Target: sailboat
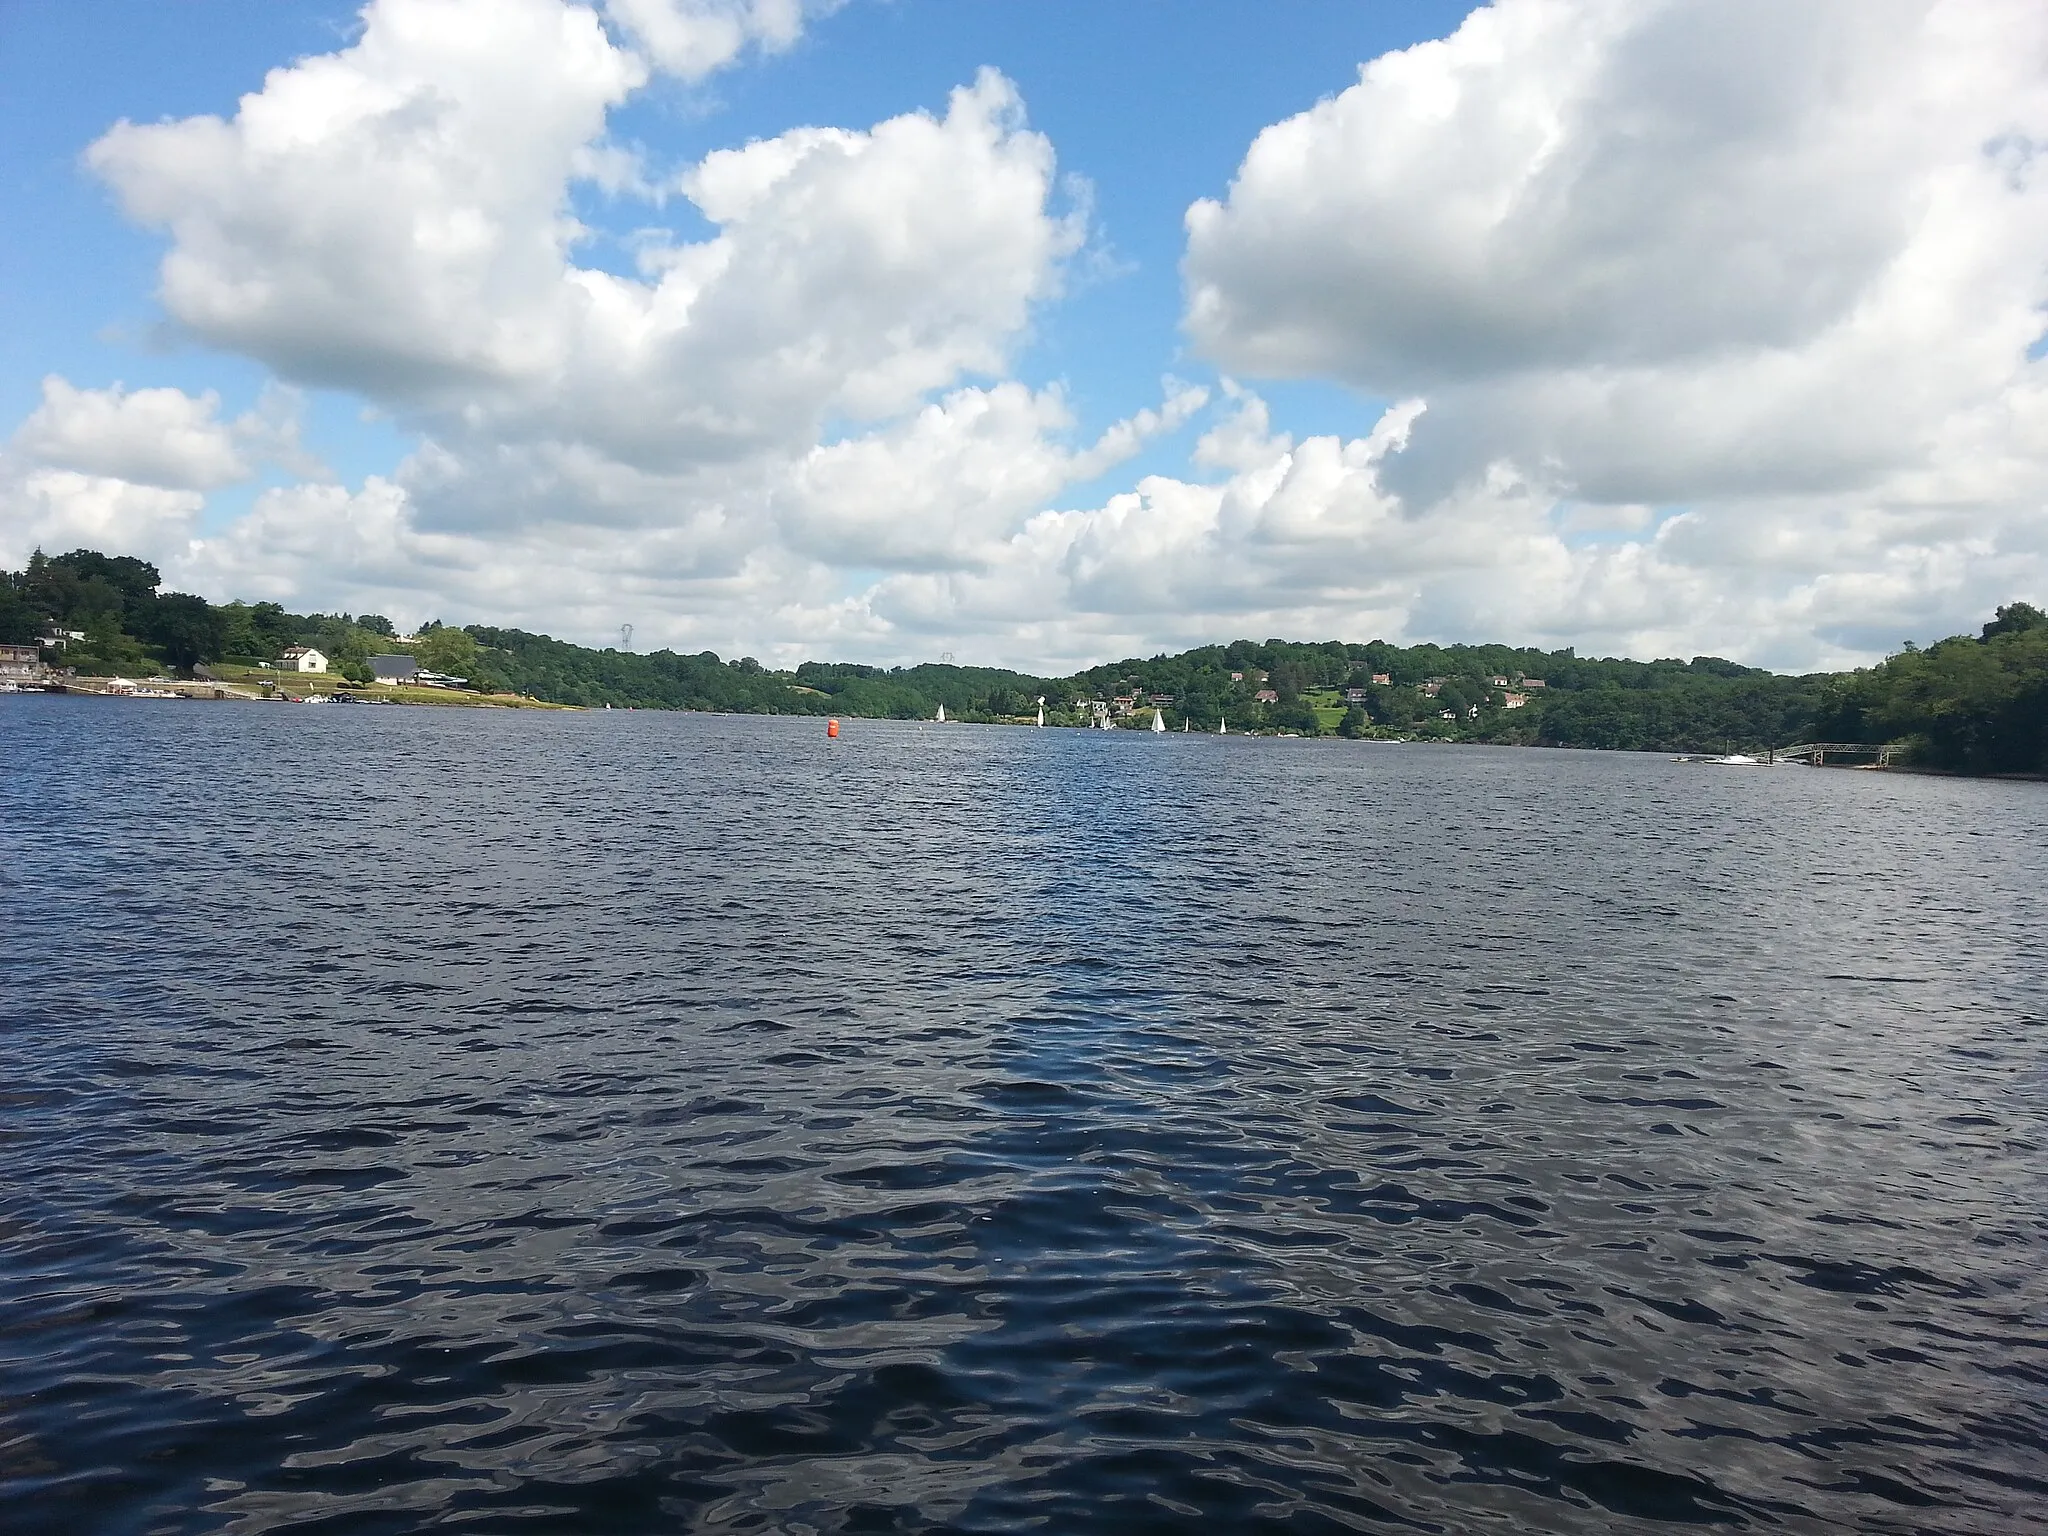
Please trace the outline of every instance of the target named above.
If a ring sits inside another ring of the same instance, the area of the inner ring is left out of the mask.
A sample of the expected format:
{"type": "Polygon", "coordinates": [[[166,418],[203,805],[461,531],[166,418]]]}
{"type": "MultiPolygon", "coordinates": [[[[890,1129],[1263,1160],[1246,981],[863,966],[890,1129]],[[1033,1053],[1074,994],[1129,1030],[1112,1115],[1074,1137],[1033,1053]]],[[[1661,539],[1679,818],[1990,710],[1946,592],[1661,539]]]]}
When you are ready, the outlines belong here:
{"type": "Polygon", "coordinates": [[[1164,724],[1162,712],[1156,707],[1154,713],[1154,719],[1151,726],[1151,730],[1156,733],[1164,732],[1166,728],[1164,724]]]}
{"type": "Polygon", "coordinates": [[[946,723],[946,716],[943,703],[938,705],[935,717],[935,723],[946,723]]]}
{"type": "Polygon", "coordinates": [[[1227,735],[1227,720],[1223,717],[1219,716],[1219,724],[1218,735],[1227,735]]]}
{"type": "Polygon", "coordinates": [[[1037,725],[1042,728],[1045,723],[1044,699],[1041,695],[1037,701],[1037,725]]]}

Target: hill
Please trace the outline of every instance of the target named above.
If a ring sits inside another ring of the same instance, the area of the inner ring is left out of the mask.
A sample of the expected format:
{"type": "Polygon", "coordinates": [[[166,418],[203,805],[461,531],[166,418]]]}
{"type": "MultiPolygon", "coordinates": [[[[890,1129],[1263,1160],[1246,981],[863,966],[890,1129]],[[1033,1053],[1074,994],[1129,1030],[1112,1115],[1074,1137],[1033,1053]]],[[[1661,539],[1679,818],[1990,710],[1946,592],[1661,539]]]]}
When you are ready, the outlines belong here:
{"type": "Polygon", "coordinates": [[[157,568],[135,558],[78,550],[0,574],[0,642],[45,643],[48,662],[87,674],[271,660],[287,645],[315,645],[351,681],[369,681],[368,657],[408,645],[433,669],[556,704],[925,719],[943,704],[951,719],[1004,722],[1034,718],[1042,698],[1048,724],[1149,726],[1155,708],[1170,728],[1272,731],[1653,751],[1755,750],[1805,739],[1906,743],[1912,761],[1971,774],[2048,772],[2048,617],[2024,602],[2002,607],[1981,633],[1905,650],[1873,668],[1838,674],[1782,675],[1713,657],[1639,661],[1503,646],[1239,640],[1151,658],[1128,658],[1060,678],[941,663],[892,668],[814,661],[780,672],[747,657],[593,649],[512,628],[428,625],[405,641],[382,615],[290,614],[274,603],[211,603],[197,595],[162,592],[157,568]]]}

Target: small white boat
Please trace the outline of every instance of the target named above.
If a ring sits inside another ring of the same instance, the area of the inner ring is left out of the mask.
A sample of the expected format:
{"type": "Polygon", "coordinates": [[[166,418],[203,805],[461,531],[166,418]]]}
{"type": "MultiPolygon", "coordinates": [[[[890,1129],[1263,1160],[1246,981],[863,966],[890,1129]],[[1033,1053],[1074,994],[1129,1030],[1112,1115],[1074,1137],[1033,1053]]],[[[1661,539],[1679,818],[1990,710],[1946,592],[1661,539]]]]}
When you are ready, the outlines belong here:
{"type": "Polygon", "coordinates": [[[1227,735],[1227,719],[1223,717],[1219,716],[1219,722],[1218,735],[1227,735]]]}
{"type": "Polygon", "coordinates": [[[1163,713],[1155,707],[1151,730],[1156,733],[1163,733],[1166,729],[1163,719],[1163,713]]]}
{"type": "Polygon", "coordinates": [[[946,714],[942,703],[938,705],[935,717],[935,723],[946,723],[946,714]]]}
{"type": "Polygon", "coordinates": [[[1042,728],[1045,724],[1044,699],[1041,695],[1037,700],[1037,726],[1042,728]]]}
{"type": "Polygon", "coordinates": [[[1752,756],[1736,753],[1705,757],[1700,761],[1721,765],[1758,765],[1762,761],[1752,756]]]}

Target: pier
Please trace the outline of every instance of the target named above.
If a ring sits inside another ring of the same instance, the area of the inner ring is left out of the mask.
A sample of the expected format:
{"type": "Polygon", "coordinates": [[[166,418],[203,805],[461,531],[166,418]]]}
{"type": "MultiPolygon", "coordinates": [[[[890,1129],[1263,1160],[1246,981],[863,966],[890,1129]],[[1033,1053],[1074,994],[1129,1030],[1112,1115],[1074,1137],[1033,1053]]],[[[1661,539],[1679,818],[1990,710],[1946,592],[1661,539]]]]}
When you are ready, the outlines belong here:
{"type": "Polygon", "coordinates": [[[1823,766],[1829,757],[1870,759],[1872,767],[1888,767],[1899,748],[1896,744],[1877,745],[1858,743],[1824,742],[1810,742],[1768,750],[1765,761],[1771,764],[1803,761],[1815,766],[1823,766]]]}

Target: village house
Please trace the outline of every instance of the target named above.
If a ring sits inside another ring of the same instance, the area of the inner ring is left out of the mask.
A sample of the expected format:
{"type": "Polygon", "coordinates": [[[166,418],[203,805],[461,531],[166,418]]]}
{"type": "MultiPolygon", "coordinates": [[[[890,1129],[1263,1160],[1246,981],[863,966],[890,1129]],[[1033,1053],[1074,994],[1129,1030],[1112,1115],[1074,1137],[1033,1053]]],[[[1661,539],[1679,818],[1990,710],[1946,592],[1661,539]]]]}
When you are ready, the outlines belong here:
{"type": "Polygon", "coordinates": [[[1529,702],[1527,695],[1519,692],[1509,692],[1504,695],[1504,708],[1512,710],[1526,707],[1529,702]]]}
{"type": "Polygon", "coordinates": [[[38,647],[33,645],[6,644],[0,646],[0,680],[11,682],[38,681],[44,674],[38,647]]]}
{"type": "Polygon", "coordinates": [[[1368,689],[1353,687],[1344,689],[1344,695],[1346,702],[1356,704],[1365,702],[1368,698],[1368,689]]]}
{"type": "Polygon", "coordinates": [[[1523,678],[1518,685],[1525,690],[1539,690],[1547,687],[1546,680],[1538,678],[1523,678]]]}
{"type": "Polygon", "coordinates": [[[286,648],[276,664],[278,670],[289,672],[311,674],[325,673],[327,669],[327,658],[316,649],[302,646],[286,648]]]}
{"type": "Polygon", "coordinates": [[[1489,685],[1497,689],[1507,689],[1510,685],[1510,680],[1504,676],[1494,676],[1489,679],[1489,685]]]}
{"type": "Polygon", "coordinates": [[[1271,689],[1260,689],[1255,695],[1256,701],[1260,703],[1278,703],[1278,692],[1271,689]]]}
{"type": "Polygon", "coordinates": [[[1444,681],[1443,679],[1429,679],[1420,685],[1419,691],[1426,697],[1435,698],[1440,694],[1444,681]]]}
{"type": "Polygon", "coordinates": [[[1374,685],[1383,686],[1390,686],[1392,682],[1391,675],[1384,673],[1373,673],[1370,680],[1374,685]]]}
{"type": "Polygon", "coordinates": [[[1170,706],[1174,701],[1174,696],[1170,693],[1153,693],[1148,696],[1149,703],[1156,707],[1170,706]]]}
{"type": "Polygon", "coordinates": [[[370,657],[367,661],[377,683],[400,685],[412,683],[419,673],[416,659],[409,655],[379,655],[370,657]]]}

